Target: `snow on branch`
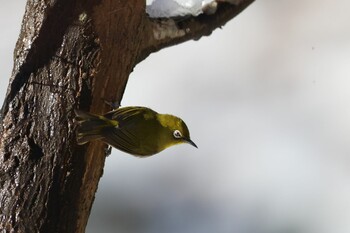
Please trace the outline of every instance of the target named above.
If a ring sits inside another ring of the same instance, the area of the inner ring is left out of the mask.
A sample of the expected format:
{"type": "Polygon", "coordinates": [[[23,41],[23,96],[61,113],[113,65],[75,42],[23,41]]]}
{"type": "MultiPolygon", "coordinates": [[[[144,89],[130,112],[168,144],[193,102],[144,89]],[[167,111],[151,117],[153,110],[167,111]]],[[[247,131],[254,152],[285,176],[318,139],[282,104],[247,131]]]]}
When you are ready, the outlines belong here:
{"type": "Polygon", "coordinates": [[[203,13],[206,14],[210,14],[215,13],[217,6],[217,2],[226,2],[231,4],[238,5],[243,1],[241,0],[183,0],[155,0],[149,5],[147,5],[146,10],[147,14],[152,18],[166,18],[175,17],[192,16],[196,16],[203,13]]]}

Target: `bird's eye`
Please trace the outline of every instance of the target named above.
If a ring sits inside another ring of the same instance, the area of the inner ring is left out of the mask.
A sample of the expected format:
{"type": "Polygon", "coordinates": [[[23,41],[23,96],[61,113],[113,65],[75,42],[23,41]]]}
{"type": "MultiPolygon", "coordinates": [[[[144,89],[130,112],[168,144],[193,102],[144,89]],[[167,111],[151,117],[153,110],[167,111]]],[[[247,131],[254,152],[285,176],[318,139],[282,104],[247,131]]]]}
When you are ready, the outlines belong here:
{"type": "Polygon", "coordinates": [[[182,136],[182,135],[180,131],[179,130],[175,130],[173,133],[173,136],[178,139],[183,137],[182,136]]]}

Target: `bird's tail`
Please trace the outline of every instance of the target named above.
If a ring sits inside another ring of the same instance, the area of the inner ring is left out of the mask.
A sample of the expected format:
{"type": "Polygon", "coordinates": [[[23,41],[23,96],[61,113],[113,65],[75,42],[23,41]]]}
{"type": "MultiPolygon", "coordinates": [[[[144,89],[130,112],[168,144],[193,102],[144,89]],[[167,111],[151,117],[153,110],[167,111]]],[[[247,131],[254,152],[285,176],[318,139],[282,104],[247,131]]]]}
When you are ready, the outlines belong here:
{"type": "Polygon", "coordinates": [[[78,125],[77,131],[76,133],[77,143],[80,145],[84,144],[90,141],[99,139],[103,139],[104,137],[103,135],[104,129],[111,127],[115,127],[116,126],[115,122],[114,125],[112,121],[108,119],[103,116],[96,115],[79,110],[75,110],[76,117],[76,121],[78,125]]]}

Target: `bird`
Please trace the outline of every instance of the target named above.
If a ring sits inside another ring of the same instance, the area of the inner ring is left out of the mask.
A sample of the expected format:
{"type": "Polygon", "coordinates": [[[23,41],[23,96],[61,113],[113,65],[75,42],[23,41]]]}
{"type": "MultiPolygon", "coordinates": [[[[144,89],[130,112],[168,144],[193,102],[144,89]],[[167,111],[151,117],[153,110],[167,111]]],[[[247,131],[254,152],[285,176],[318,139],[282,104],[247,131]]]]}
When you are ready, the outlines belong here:
{"type": "Polygon", "coordinates": [[[183,143],[187,143],[197,148],[197,145],[191,140],[188,128],[183,120],[178,117],[168,114],[161,114],[147,107],[136,106],[120,107],[103,115],[92,114],[81,110],[75,110],[76,118],[75,118],[78,125],[76,135],[78,145],[82,145],[90,141],[100,140],[115,148],[135,156],[146,157],[156,154],[171,146],[183,143]]]}

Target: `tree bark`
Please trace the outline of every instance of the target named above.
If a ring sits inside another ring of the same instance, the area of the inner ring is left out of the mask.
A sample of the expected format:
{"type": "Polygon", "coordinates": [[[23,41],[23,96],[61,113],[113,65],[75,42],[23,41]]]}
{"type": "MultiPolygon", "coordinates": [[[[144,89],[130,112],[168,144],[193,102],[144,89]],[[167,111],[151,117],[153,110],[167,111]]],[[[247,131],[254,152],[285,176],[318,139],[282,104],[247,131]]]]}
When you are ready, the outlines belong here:
{"type": "Polygon", "coordinates": [[[0,171],[0,232],[84,232],[100,177],[101,177],[108,146],[100,142],[93,142],[83,146],[77,146],[75,138],[74,109],[82,109],[99,114],[110,110],[104,101],[120,101],[122,97],[129,75],[135,65],[151,53],[171,45],[206,35],[236,15],[254,0],[241,1],[237,6],[220,2],[217,12],[213,15],[205,15],[178,20],[168,19],[149,19],[145,12],[145,0],[121,0],[60,0],[44,1],[28,0],[19,39],[16,45],[14,67],[5,100],[1,111],[0,171]],[[167,25],[172,25],[170,30],[167,25]]]}

